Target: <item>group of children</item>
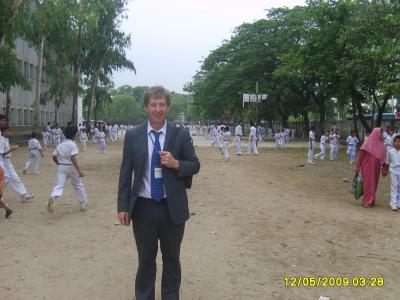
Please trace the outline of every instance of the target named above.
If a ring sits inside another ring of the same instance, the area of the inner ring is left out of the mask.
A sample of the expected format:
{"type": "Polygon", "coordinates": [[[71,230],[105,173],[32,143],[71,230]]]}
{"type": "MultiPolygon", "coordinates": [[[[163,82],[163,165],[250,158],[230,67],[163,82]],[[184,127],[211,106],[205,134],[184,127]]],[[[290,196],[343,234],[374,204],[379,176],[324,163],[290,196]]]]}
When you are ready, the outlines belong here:
{"type": "MultiPolygon", "coordinates": [[[[78,164],[77,158],[78,152],[78,147],[74,141],[79,129],[75,127],[69,126],[65,128],[62,141],[58,143],[53,153],[53,160],[57,166],[56,177],[56,183],[46,203],[48,212],[53,212],[54,203],[60,198],[63,192],[65,184],[70,179],[81,210],[84,211],[87,205],[86,193],[81,178],[84,176],[78,164]]],[[[11,130],[4,115],[0,115],[0,130],[1,134],[0,139],[0,208],[5,208],[5,217],[8,218],[13,212],[2,196],[5,187],[10,184],[15,191],[20,195],[23,202],[29,201],[30,199],[34,198],[34,194],[28,193],[21,179],[16,172],[11,160],[12,153],[18,149],[18,146],[10,146],[9,139],[11,136],[11,130]]],[[[36,133],[32,133],[31,138],[28,142],[28,157],[23,170],[23,174],[26,174],[31,166],[34,174],[40,174],[40,157],[43,157],[42,149],[36,133]]],[[[80,137],[82,138],[81,132],[80,137]]]]}
{"type": "MultiPolygon", "coordinates": [[[[212,133],[212,141],[211,145],[219,148],[223,157],[223,161],[226,162],[230,160],[230,147],[232,136],[231,131],[229,126],[223,125],[219,125],[215,124],[212,133]]],[[[247,155],[258,155],[257,140],[257,131],[254,123],[250,122],[249,138],[247,155]]],[[[236,146],[236,155],[241,157],[242,153],[242,147],[241,143],[243,134],[243,127],[242,122],[239,122],[234,131],[236,146]]]]}
{"type": "MultiPolygon", "coordinates": [[[[400,134],[395,128],[389,127],[382,133],[382,139],[386,147],[386,158],[383,167],[383,174],[386,175],[388,169],[389,170],[391,181],[391,189],[390,206],[393,211],[397,211],[400,210],[400,134]]],[[[330,160],[338,160],[339,144],[340,135],[334,132],[327,132],[326,134],[322,134],[320,138],[320,153],[314,155],[315,141],[315,127],[311,127],[309,134],[309,139],[308,164],[314,164],[313,158],[324,160],[325,158],[326,144],[329,143],[330,147],[330,160]]],[[[356,161],[357,148],[360,143],[355,131],[352,131],[350,135],[346,139],[347,149],[346,153],[350,164],[354,164],[356,161]]],[[[364,142],[368,139],[369,133],[367,132],[364,142]]]]}
{"type": "MultiPolygon", "coordinates": [[[[334,131],[328,131],[320,135],[320,152],[314,155],[316,140],[316,127],[312,126],[309,133],[309,148],[307,156],[308,158],[307,160],[308,164],[315,164],[314,159],[325,160],[326,154],[326,146],[329,145],[330,151],[330,161],[339,160],[340,140],[341,136],[334,131]]],[[[356,135],[356,131],[352,131],[350,135],[346,138],[347,148],[346,154],[347,154],[350,164],[354,164],[355,162],[357,146],[360,143],[356,135]]]]}

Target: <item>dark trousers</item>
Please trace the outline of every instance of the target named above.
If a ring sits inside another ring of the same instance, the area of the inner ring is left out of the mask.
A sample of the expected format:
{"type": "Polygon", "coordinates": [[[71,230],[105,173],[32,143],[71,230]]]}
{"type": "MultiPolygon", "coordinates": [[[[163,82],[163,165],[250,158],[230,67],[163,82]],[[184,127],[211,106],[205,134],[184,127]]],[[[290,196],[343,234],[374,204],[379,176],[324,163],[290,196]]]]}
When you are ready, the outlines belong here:
{"type": "Polygon", "coordinates": [[[168,210],[166,198],[157,203],[150,199],[138,198],[135,204],[133,212],[133,231],[137,247],[138,255],[138,267],[135,284],[135,292],[136,300],[155,300],[156,260],[158,249],[158,239],[160,243],[163,265],[161,289],[161,295],[163,300],[178,300],[181,280],[180,253],[180,247],[184,233],[185,223],[176,225],[172,223],[168,210]]]}

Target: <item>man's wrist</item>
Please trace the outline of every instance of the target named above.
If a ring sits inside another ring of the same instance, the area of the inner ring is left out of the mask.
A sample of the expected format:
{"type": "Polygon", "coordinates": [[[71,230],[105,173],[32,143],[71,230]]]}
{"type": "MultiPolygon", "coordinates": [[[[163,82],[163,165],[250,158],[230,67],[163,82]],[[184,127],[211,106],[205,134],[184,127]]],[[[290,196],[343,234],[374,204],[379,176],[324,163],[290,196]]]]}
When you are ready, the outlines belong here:
{"type": "Polygon", "coordinates": [[[175,170],[179,172],[180,167],[179,160],[176,160],[175,170]]]}

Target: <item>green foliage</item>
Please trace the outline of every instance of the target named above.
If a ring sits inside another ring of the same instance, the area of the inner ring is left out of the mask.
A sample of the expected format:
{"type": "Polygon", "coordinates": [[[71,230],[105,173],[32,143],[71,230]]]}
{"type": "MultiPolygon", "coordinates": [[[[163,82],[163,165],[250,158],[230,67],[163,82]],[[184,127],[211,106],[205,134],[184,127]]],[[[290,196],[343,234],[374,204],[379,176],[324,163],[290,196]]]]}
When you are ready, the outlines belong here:
{"type": "Polygon", "coordinates": [[[19,26],[23,18],[18,15],[18,9],[19,5],[17,5],[18,1],[10,0],[4,0],[1,2],[0,13],[0,92],[7,93],[13,86],[20,86],[25,89],[29,89],[30,87],[29,83],[27,82],[17,66],[18,62],[17,58],[13,51],[14,45],[14,41],[20,31],[19,26]]]}
{"type": "MultiPolygon", "coordinates": [[[[400,15],[399,2],[379,0],[366,1],[336,0],[338,1],[310,0],[305,6],[271,9],[265,18],[249,24],[243,24],[236,28],[231,38],[209,54],[204,60],[200,70],[194,76],[192,81],[184,88],[193,95],[194,112],[207,119],[223,119],[228,111],[237,118],[247,117],[254,118],[254,104],[247,104],[242,110],[241,95],[246,92],[255,92],[254,86],[257,80],[260,84],[260,92],[270,95],[261,110],[261,116],[266,120],[280,119],[284,122],[290,117],[302,116],[307,127],[310,114],[318,116],[322,127],[333,106],[332,97],[339,98],[340,109],[347,109],[363,121],[364,107],[374,101],[380,117],[385,110],[388,98],[399,93],[400,23],[400,15]]],[[[363,125],[367,128],[365,121],[363,125]]]]}
{"type": "MultiPolygon", "coordinates": [[[[100,89],[101,93],[99,96],[102,97],[101,106],[97,111],[97,115],[96,119],[121,123],[137,124],[143,121],[147,118],[147,113],[145,112],[143,104],[144,100],[144,95],[149,88],[146,86],[142,86],[132,87],[128,85],[125,85],[111,91],[111,95],[107,91],[110,89],[100,89]]],[[[194,120],[194,116],[192,112],[192,97],[186,94],[182,94],[171,92],[171,104],[170,111],[167,118],[172,121],[180,121],[180,114],[183,113],[186,121],[194,120]]],[[[84,105],[87,111],[88,101],[88,95],[84,99],[84,105]]]]}

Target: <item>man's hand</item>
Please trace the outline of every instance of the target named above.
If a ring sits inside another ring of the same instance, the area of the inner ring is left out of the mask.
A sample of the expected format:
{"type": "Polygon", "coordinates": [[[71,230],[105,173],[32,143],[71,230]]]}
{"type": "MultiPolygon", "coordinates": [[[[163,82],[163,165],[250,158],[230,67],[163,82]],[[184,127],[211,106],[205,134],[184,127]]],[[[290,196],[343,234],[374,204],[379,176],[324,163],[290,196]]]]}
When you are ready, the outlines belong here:
{"type": "Polygon", "coordinates": [[[160,151],[161,164],[166,167],[174,169],[178,171],[179,169],[179,161],[175,159],[171,153],[167,151],[160,151]]]}
{"type": "Polygon", "coordinates": [[[129,222],[130,223],[128,219],[128,212],[119,212],[118,214],[118,218],[121,224],[122,225],[129,226],[129,222]]]}
{"type": "Polygon", "coordinates": [[[84,177],[84,173],[80,171],[78,173],[79,177],[84,177]]]}

